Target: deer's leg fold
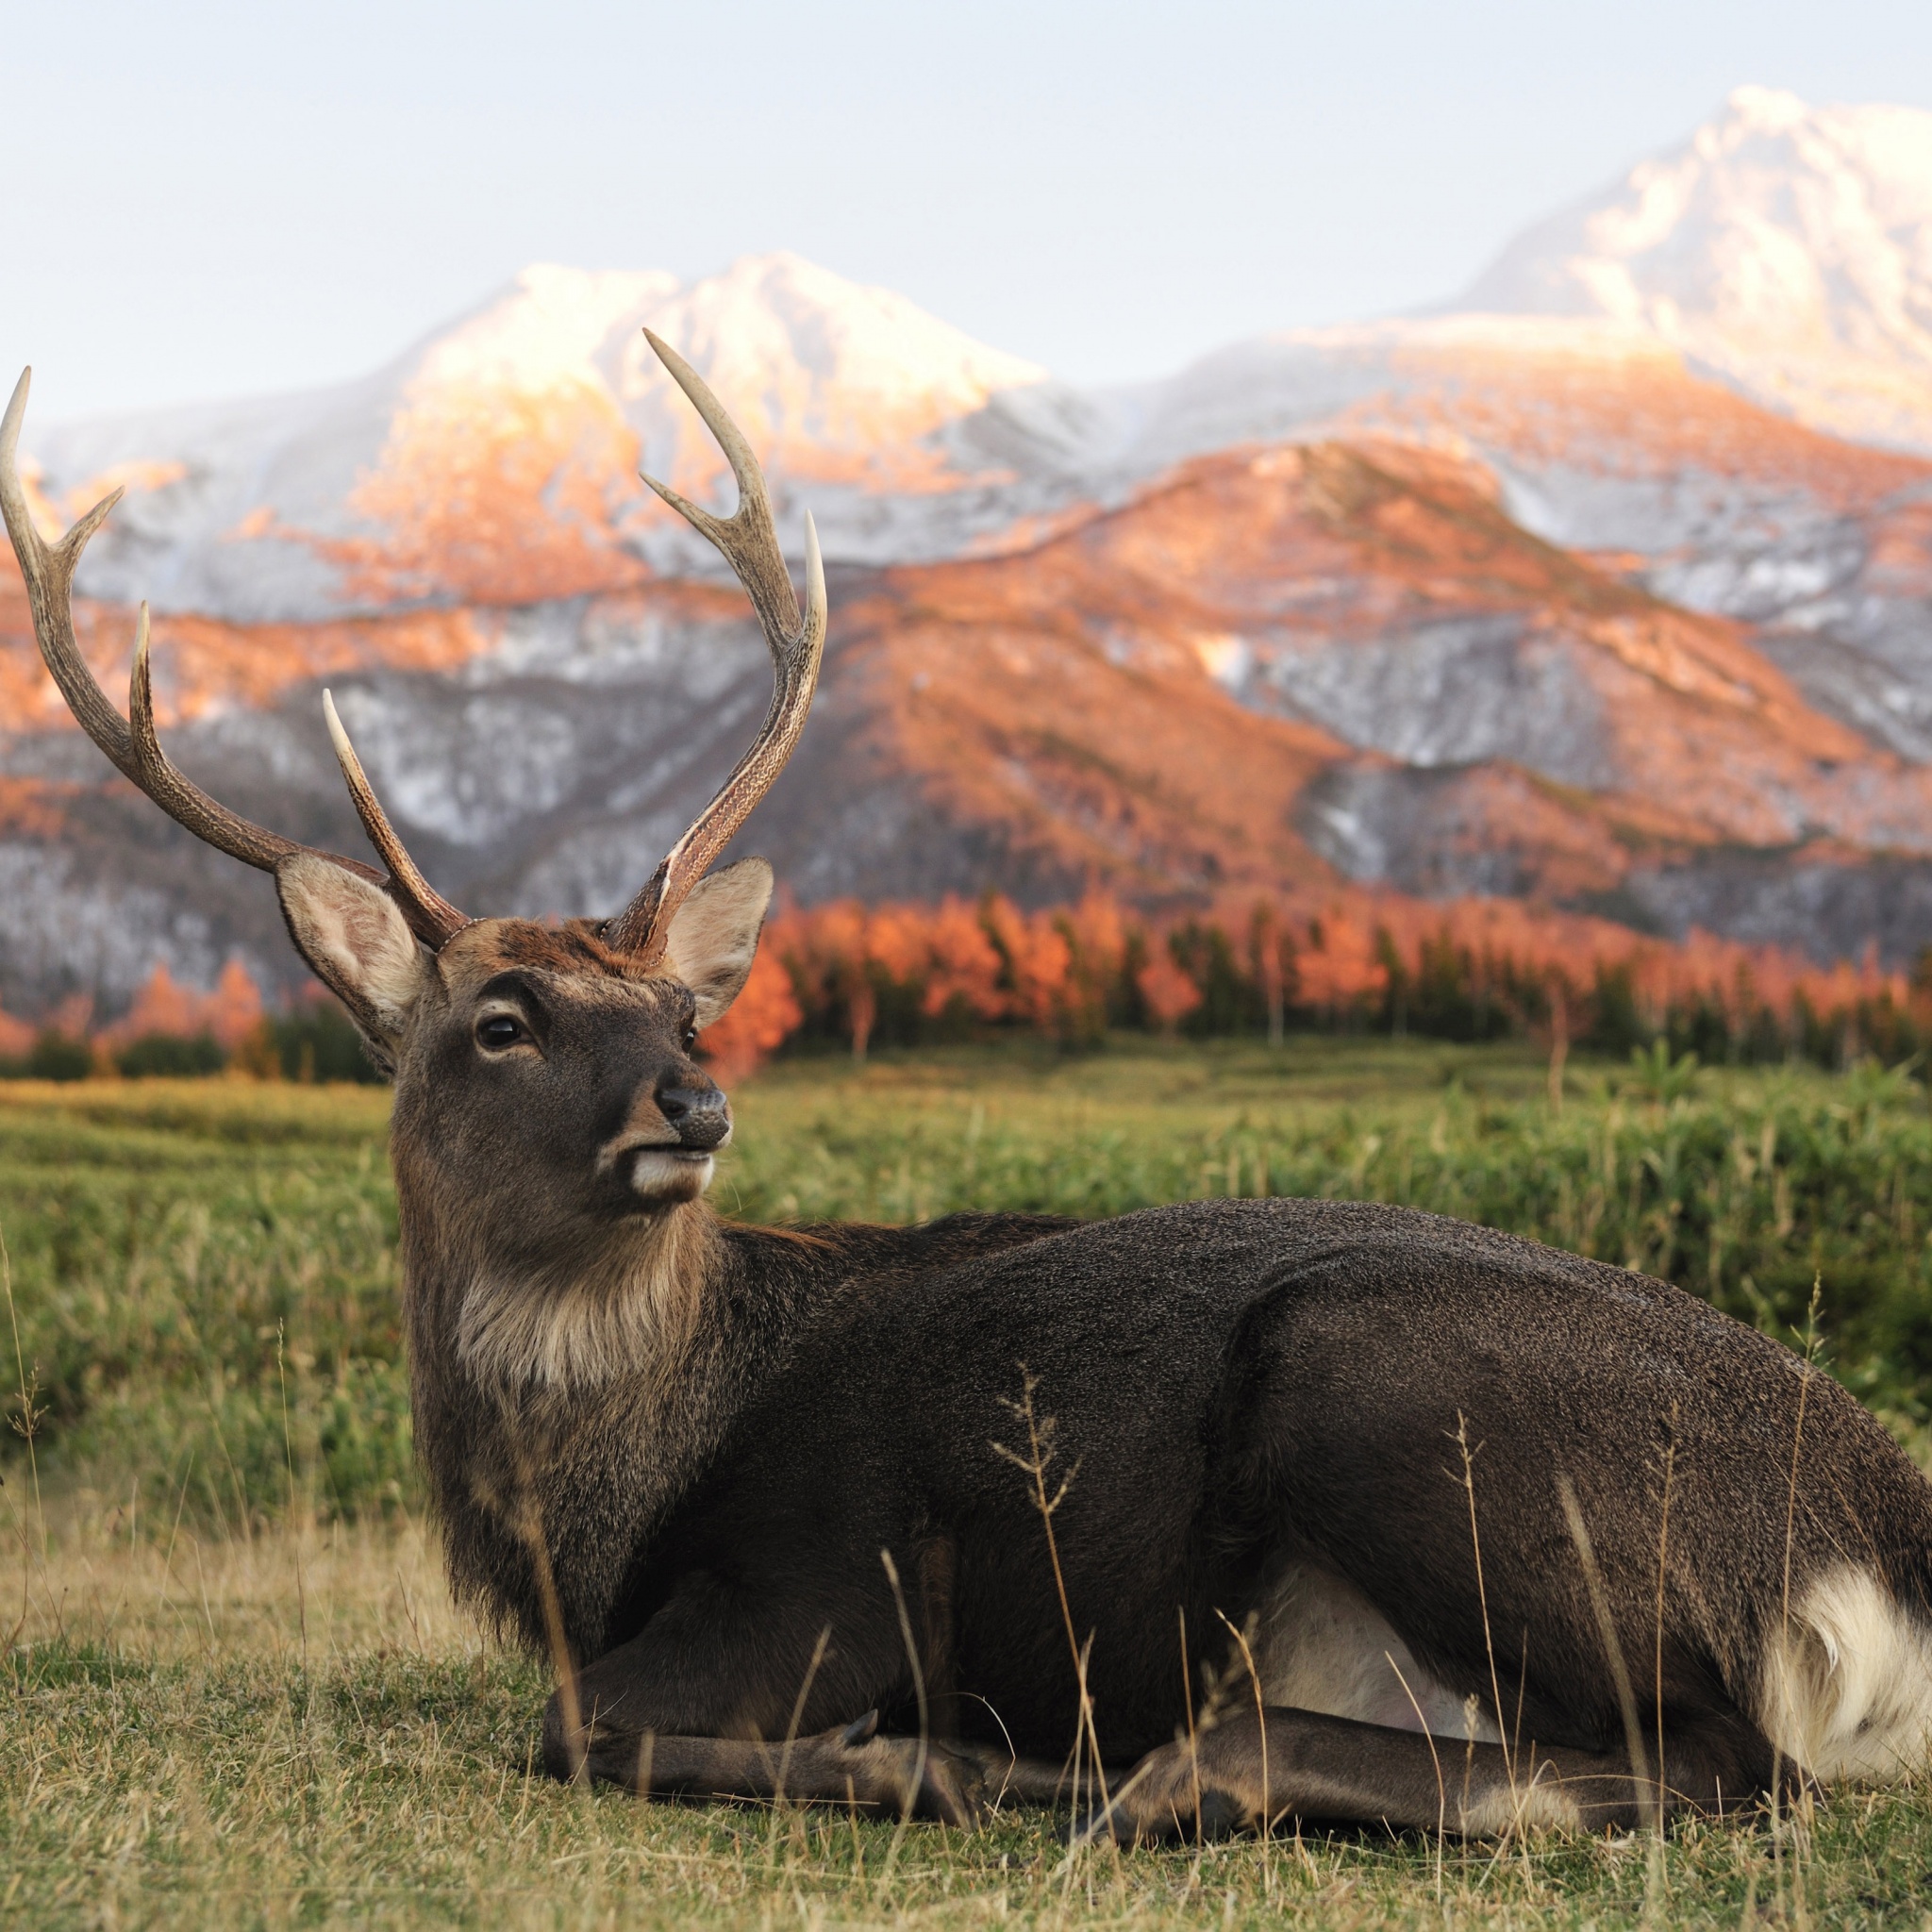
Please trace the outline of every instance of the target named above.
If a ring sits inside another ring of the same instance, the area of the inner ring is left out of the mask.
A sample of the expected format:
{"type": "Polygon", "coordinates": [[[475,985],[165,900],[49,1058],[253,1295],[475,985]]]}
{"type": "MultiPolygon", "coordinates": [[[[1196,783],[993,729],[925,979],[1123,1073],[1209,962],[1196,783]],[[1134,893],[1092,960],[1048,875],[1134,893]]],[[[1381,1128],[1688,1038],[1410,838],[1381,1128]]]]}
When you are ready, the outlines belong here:
{"type": "Polygon", "coordinates": [[[1507,1755],[1501,1745],[1436,1738],[1296,1709],[1269,1708],[1263,1719],[1253,1711],[1147,1755],[1114,1790],[1111,1804],[1091,1811],[1077,1834],[1131,1842],[1209,1836],[1299,1819],[1492,1837],[1512,1828],[1586,1830],[1632,1827],[1645,1818],[1647,1794],[1621,1757],[1566,1749],[1528,1748],[1507,1755]]]}
{"type": "Polygon", "coordinates": [[[987,1792],[979,1757],[935,1741],[877,1734],[874,1713],[850,1724],[786,1741],[663,1735],[599,1723],[593,1714],[582,1727],[573,1772],[648,1797],[838,1804],[874,1815],[925,1817],[966,1828],[979,1823],[987,1792]]]}

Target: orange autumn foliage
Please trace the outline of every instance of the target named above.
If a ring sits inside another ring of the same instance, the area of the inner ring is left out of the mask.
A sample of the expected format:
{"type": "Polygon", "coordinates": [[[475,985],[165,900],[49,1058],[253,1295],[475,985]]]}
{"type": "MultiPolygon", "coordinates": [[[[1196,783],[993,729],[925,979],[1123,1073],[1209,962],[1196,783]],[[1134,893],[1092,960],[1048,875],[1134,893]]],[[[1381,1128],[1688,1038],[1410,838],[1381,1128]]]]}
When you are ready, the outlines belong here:
{"type": "Polygon", "coordinates": [[[925,915],[926,978],[922,1002],[923,1012],[936,1018],[956,1005],[976,1018],[992,1019],[1002,1016],[1004,1005],[998,985],[1002,960],[974,908],[958,899],[949,899],[925,915]]]}
{"type": "Polygon", "coordinates": [[[0,1058],[12,1059],[24,1058],[32,1048],[38,1030],[35,1026],[0,1009],[0,1058]]]}
{"type": "MultiPolygon", "coordinates": [[[[862,1058],[875,1037],[902,1045],[996,1027],[1032,1032],[1066,1044],[1097,1044],[1109,1027],[1262,1034],[1273,1026],[1447,1031],[1457,1038],[1546,1032],[1559,998],[1566,1040],[1613,1049],[1664,1033],[1758,1055],[1796,1051],[1833,1060],[1867,1051],[1900,1059],[1932,1042],[1932,979],[1882,969],[1874,955],[1823,967],[1791,953],[1695,934],[1674,944],[1598,919],[1490,899],[1433,905],[1346,888],[1295,899],[1234,901],[1174,921],[1149,918],[1096,893],[1074,905],[1026,910],[997,895],[929,905],[834,902],[774,915],[740,999],[702,1038],[701,1052],[726,1084],[742,1078],[801,1034],[844,1043],[862,1058]]],[[[263,998],[240,961],[230,960],[210,993],[182,986],[157,965],[122,1018],[95,1028],[91,1000],[76,994],[36,1024],[0,1011],[0,1057],[21,1058],[42,1029],[94,1042],[105,1059],[146,1035],[211,1036],[231,1055],[262,1030],[263,998]]]]}
{"type": "Polygon", "coordinates": [[[1135,982],[1149,1010],[1163,1032],[1171,1032],[1202,1004],[1203,995],[1198,984],[1178,966],[1165,947],[1159,947],[1135,975],[1135,982]]]}
{"type": "Polygon", "coordinates": [[[145,1036],[158,1035],[187,1039],[207,1033],[229,1053],[259,1028],[265,1009],[258,987],[238,960],[230,959],[224,967],[213,991],[205,994],[176,983],[164,963],[156,965],[125,1016],[112,1025],[101,1029],[94,1037],[111,1052],[145,1036]]]}
{"type": "Polygon", "coordinates": [[[1539,1024],[1554,984],[1580,1030],[1593,1019],[1591,1000],[1607,985],[1626,995],[1641,1027],[1658,1032],[1694,1009],[1715,1014],[1738,1036],[1768,1013],[1781,1037],[1798,1046],[1806,1017],[1917,1011],[1932,1031],[1932,1002],[1871,958],[1824,968],[1777,949],[1747,947],[1697,933],[1677,944],[1603,921],[1493,899],[1436,905],[1349,889],[1317,899],[1225,905],[1184,922],[1147,919],[1097,893],[1073,906],[1024,910],[997,895],[929,906],[840,901],[779,913],[768,926],[760,958],[783,960],[793,993],[790,1032],[778,1033],[777,1008],[759,1025],[752,1065],[802,1028],[846,1042],[862,1058],[877,1027],[891,1023],[902,1044],[929,1024],[1024,1028],[1063,1041],[1097,1041],[1104,1026],[1140,1024],[1169,1031],[1204,1014],[1205,987],[1169,945],[1170,935],[1213,933],[1244,977],[1257,1032],[1282,1002],[1304,1028],[1408,1023],[1427,1030],[1447,981],[1482,1004],[1495,1030],[1525,1031],[1539,1024]]]}
{"type": "Polygon", "coordinates": [[[1039,1030],[1051,1031],[1064,1010],[1074,961],[1073,950],[1056,918],[1023,914],[1001,896],[987,901],[981,916],[989,936],[1007,963],[1007,1014],[1039,1030]]]}

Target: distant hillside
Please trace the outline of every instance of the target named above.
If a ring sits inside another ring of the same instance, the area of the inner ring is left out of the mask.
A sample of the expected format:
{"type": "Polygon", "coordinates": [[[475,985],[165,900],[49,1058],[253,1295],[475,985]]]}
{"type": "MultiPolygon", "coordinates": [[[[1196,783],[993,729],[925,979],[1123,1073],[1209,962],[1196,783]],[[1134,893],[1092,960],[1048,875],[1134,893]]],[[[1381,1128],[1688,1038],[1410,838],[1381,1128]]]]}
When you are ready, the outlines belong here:
{"type": "MultiPolygon", "coordinates": [[[[321,394],[27,433],[50,525],[116,481],[130,489],[83,572],[85,642],[112,688],[124,688],[135,596],[157,603],[157,680],[172,751],[221,796],[295,835],[359,849],[318,715],[328,681],[394,815],[437,883],[476,910],[599,911],[625,899],[756,728],[769,675],[741,595],[634,478],[639,461],[703,497],[725,483],[718,458],[641,343],[645,321],[691,353],[761,449],[790,541],[811,507],[832,560],[834,625],[823,693],[795,766],[746,831],[801,901],[1004,891],[1035,905],[1093,886],[1166,911],[1240,892],[1296,898],[1354,883],[1427,899],[1494,894],[1629,923],[1902,961],[1932,936],[1932,460],[1913,451],[1931,230],[1932,116],[1802,106],[1745,90],[1677,156],[1643,164],[1617,192],[1524,239],[1471,293],[1487,310],[1259,339],[1141,388],[1083,395],[879,291],[779,255],[702,280],[541,269],[363,383],[321,394]],[[1774,375],[1807,312],[1858,381],[1829,394],[1892,398],[1886,425],[1774,375]],[[1802,242],[1832,301],[1817,312],[1746,262],[1740,236],[1781,260],[1802,242]]],[[[0,572],[0,1004],[30,1011],[77,989],[120,1005],[157,961],[203,989],[236,957],[267,984],[294,974],[266,881],[193,846],[130,794],[72,727],[38,664],[11,566],[0,572]]]]}

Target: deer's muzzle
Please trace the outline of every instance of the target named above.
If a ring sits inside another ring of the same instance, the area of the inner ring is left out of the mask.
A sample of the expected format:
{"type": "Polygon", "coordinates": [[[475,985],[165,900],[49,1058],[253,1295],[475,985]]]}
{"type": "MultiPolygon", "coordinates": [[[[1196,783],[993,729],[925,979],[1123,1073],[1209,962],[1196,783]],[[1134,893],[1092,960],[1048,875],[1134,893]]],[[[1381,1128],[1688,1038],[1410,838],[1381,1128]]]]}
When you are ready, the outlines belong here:
{"type": "Polygon", "coordinates": [[[660,1090],[655,1097],[658,1111],[676,1134],[678,1148],[708,1152],[724,1144],[732,1129],[727,1096],[714,1086],[702,1089],[674,1087],[660,1090]]]}

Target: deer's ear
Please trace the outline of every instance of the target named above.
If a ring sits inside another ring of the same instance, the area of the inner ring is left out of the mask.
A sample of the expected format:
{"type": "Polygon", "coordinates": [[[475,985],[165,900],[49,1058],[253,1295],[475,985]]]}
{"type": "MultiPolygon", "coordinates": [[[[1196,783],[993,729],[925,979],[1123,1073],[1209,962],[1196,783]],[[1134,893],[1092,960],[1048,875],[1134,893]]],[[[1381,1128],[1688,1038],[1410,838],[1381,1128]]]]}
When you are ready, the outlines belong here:
{"type": "Polygon", "coordinates": [[[316,853],[299,852],[281,860],[275,874],[282,909],[293,941],[311,969],[345,1004],[380,1060],[392,1067],[395,1049],[425,978],[425,957],[395,905],[383,890],[316,853]]]}
{"type": "Polygon", "coordinates": [[[774,885],[773,869],[764,859],[746,858],[703,878],[676,910],[667,935],[665,968],[693,992],[697,1003],[696,1024],[700,1030],[721,1018],[738,995],[750,973],[774,885]]]}

